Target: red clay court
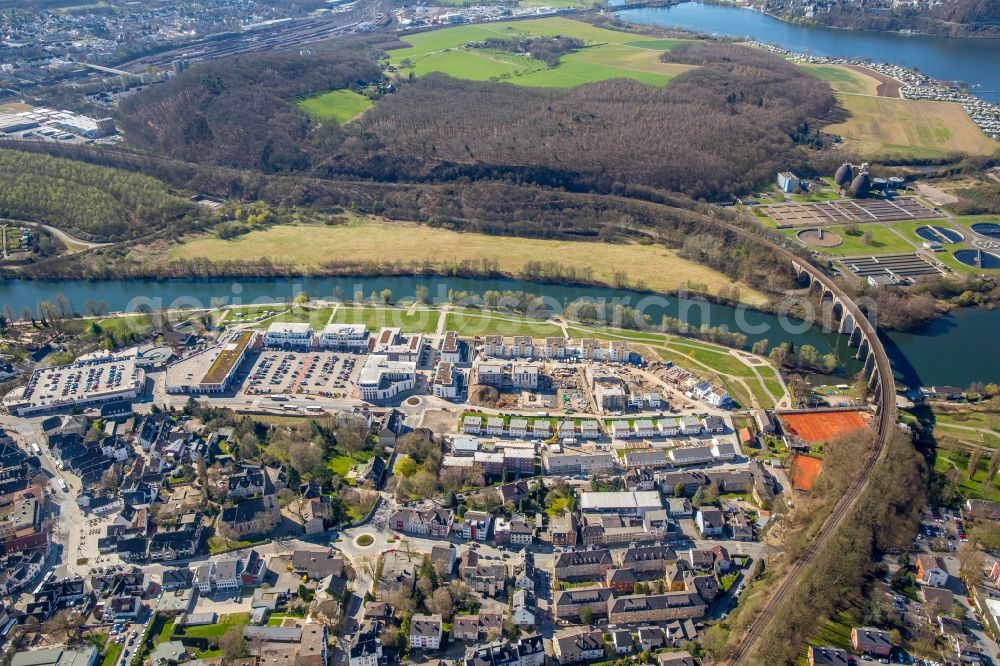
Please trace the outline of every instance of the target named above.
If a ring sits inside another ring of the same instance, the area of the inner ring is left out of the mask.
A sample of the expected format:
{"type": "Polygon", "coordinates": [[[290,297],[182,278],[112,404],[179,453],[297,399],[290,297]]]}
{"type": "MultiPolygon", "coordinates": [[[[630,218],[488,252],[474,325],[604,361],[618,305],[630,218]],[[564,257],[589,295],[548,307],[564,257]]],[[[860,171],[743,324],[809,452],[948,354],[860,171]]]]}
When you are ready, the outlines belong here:
{"type": "Polygon", "coordinates": [[[786,433],[796,436],[804,442],[809,444],[829,441],[847,433],[867,427],[867,422],[861,412],[855,411],[832,411],[826,412],[783,414],[779,415],[786,433]]]}
{"type": "Polygon", "coordinates": [[[821,460],[813,457],[802,455],[795,455],[792,460],[789,472],[789,477],[793,485],[793,489],[808,492],[812,491],[816,480],[821,470],[822,465],[821,460]]]}

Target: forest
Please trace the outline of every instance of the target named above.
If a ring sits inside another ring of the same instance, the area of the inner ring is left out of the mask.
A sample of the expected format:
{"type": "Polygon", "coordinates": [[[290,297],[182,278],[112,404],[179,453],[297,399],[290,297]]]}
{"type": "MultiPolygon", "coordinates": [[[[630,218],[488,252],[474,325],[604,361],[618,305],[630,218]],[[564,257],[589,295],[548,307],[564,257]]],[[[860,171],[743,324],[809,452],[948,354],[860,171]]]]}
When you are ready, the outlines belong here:
{"type": "Polygon", "coordinates": [[[330,147],[341,142],[341,133],[335,123],[313,127],[309,118],[295,107],[294,99],[314,93],[362,85],[381,78],[381,70],[365,41],[346,39],[316,49],[312,55],[302,56],[296,51],[274,51],[230,58],[196,65],[167,84],[152,87],[121,102],[118,115],[120,126],[134,146],[179,159],[272,172],[307,170],[330,147]]]}
{"type": "Polygon", "coordinates": [[[309,59],[285,52],[201,64],[172,81],[124,100],[119,113],[122,128],[134,146],[173,158],[273,173],[299,172],[330,179],[343,177],[390,181],[445,182],[491,178],[576,190],[608,192],[625,182],[712,200],[755,188],[782,167],[808,172],[807,157],[795,143],[803,123],[832,113],[836,101],[827,85],[780,58],[761,51],[728,44],[706,42],[677,47],[663,56],[673,62],[701,65],[660,88],[620,79],[564,90],[524,88],[500,83],[460,81],[440,74],[400,83],[398,92],[385,97],[359,121],[342,128],[332,123],[314,123],[292,107],[292,98],[319,91],[347,87],[376,79],[381,75],[372,53],[342,44],[309,59]]]}
{"type": "Polygon", "coordinates": [[[783,165],[803,166],[804,155],[789,136],[802,120],[830,113],[835,103],[828,87],[781,59],[755,50],[723,44],[703,43],[677,47],[667,54],[672,61],[702,65],[675,78],[667,87],[658,88],[627,80],[613,80],[562,91],[520,88],[508,85],[460,81],[441,75],[428,75],[383,100],[356,124],[346,128],[350,135],[320,173],[327,177],[345,173],[365,178],[427,180],[494,177],[577,190],[610,191],[621,183],[632,183],[710,200],[755,188],[783,165]]]}
{"type": "Polygon", "coordinates": [[[135,238],[184,215],[193,209],[193,204],[169,193],[164,184],[151,177],[49,156],[0,148],[0,217],[44,223],[60,228],[86,240],[121,240],[135,238]]]}

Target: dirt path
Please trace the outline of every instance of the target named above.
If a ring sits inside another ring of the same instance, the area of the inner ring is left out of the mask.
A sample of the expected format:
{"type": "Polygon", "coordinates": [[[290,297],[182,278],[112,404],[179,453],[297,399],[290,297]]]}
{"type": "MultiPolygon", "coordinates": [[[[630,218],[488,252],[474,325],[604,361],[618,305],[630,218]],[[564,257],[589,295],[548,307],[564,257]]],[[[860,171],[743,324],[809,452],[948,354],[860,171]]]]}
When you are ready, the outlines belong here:
{"type": "Polygon", "coordinates": [[[875,79],[879,81],[879,85],[877,89],[877,95],[882,97],[901,98],[900,91],[903,83],[881,73],[866,67],[857,65],[846,65],[848,68],[875,79]]]}

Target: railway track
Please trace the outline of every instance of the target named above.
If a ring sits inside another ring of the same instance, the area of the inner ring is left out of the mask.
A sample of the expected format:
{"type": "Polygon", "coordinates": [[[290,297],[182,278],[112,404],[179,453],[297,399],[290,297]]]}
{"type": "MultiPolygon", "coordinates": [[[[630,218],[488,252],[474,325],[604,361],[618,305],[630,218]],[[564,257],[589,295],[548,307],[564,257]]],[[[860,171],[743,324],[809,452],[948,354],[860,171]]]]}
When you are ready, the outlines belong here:
{"type": "MultiPolygon", "coordinates": [[[[879,400],[876,431],[872,447],[857,478],[835,505],[830,515],[824,522],[817,536],[798,560],[794,563],[786,576],[769,599],[764,609],[750,626],[737,648],[726,662],[732,666],[751,663],[750,658],[765,629],[777,618],[778,611],[783,601],[794,589],[802,572],[833,536],[846,518],[850,516],[856,500],[869,484],[872,471],[885,455],[888,443],[896,424],[895,385],[888,357],[877,335],[877,331],[860,310],[833,281],[813,266],[808,265],[806,269],[814,280],[818,281],[844,303],[844,316],[850,313],[868,340],[870,349],[875,356],[875,368],[879,376],[879,400]]],[[[806,264],[803,260],[777,245],[762,239],[782,255],[801,264],[806,264]]],[[[730,228],[744,236],[750,233],[736,227],[730,228]]]]}

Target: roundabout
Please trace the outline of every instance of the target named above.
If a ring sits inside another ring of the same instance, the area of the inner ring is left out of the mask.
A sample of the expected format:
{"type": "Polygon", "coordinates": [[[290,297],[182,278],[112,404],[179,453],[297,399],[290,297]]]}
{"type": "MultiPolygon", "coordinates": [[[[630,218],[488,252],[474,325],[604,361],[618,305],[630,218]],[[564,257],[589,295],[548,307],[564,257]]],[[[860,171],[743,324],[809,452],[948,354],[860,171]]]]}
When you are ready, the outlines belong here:
{"type": "Polygon", "coordinates": [[[354,545],[359,548],[366,548],[374,544],[375,540],[374,535],[365,533],[357,536],[354,540],[354,545]]]}

